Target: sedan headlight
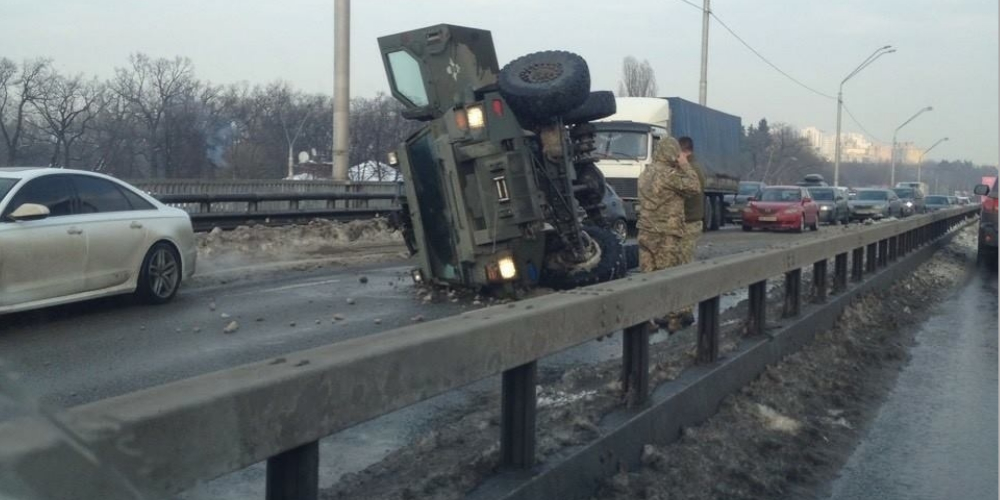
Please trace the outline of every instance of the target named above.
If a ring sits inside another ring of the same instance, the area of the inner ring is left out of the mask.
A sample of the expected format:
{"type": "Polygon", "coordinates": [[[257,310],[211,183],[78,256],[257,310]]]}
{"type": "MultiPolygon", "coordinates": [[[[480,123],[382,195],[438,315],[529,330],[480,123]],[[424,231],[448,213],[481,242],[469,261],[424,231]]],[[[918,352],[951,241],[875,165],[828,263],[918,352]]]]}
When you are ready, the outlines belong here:
{"type": "Polygon", "coordinates": [[[888,206],[883,204],[884,205],[876,205],[871,208],[878,210],[882,210],[886,208],[888,206]]]}
{"type": "Polygon", "coordinates": [[[905,203],[906,207],[911,208],[913,207],[913,203],[912,201],[908,201],[905,203]]]}
{"type": "Polygon", "coordinates": [[[800,209],[797,207],[791,207],[784,210],[783,213],[790,214],[795,214],[800,212],[800,209]]]}
{"type": "Polygon", "coordinates": [[[822,205],[821,207],[820,205],[820,210],[823,211],[828,211],[832,208],[831,207],[826,205],[822,205]]]}

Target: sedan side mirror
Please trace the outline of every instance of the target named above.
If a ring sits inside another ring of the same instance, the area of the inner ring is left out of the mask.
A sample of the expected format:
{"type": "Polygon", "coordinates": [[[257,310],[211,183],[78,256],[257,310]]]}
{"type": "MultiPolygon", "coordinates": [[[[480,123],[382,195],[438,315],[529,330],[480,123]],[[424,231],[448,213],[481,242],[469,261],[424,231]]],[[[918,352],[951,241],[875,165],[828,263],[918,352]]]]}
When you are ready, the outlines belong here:
{"type": "Polygon", "coordinates": [[[50,214],[49,209],[43,205],[31,203],[24,203],[8,215],[10,219],[16,221],[24,221],[39,220],[47,218],[50,214]]]}
{"type": "Polygon", "coordinates": [[[988,194],[990,190],[990,187],[984,184],[980,184],[975,186],[973,193],[980,196],[984,196],[988,194]]]}

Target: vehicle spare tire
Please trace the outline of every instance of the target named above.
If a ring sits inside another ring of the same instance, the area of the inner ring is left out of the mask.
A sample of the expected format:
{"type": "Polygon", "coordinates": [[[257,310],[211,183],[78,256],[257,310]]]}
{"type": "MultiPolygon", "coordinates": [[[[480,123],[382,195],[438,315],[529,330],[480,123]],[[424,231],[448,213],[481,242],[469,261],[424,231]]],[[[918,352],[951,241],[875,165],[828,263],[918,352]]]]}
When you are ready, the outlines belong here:
{"type": "Polygon", "coordinates": [[[595,91],[590,93],[585,101],[579,106],[562,116],[564,124],[578,124],[598,120],[615,114],[617,109],[614,93],[610,91],[595,91]]]}
{"type": "Polygon", "coordinates": [[[500,72],[498,82],[500,93],[523,125],[531,126],[550,123],[560,116],[580,106],[588,98],[590,87],[590,78],[588,66],[582,56],[564,51],[543,51],[522,56],[507,64],[500,72]]]}
{"type": "Polygon", "coordinates": [[[546,266],[542,279],[542,285],[556,289],[569,289],[603,282],[624,277],[628,268],[627,257],[622,244],[616,235],[610,230],[593,226],[586,226],[582,229],[600,249],[600,254],[591,264],[576,267],[546,266]]]}

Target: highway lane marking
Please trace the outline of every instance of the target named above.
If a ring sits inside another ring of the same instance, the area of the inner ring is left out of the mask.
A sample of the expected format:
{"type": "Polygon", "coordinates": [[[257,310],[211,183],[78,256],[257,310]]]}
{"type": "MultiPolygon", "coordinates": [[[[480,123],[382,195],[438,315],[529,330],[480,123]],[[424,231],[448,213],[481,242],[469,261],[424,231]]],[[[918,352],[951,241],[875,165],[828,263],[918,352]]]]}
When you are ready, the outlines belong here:
{"type": "Polygon", "coordinates": [[[315,282],[303,283],[283,286],[259,290],[254,290],[238,293],[223,295],[231,297],[263,293],[268,293],[284,291],[294,289],[337,283],[341,281],[340,279],[330,279],[315,282]]]}

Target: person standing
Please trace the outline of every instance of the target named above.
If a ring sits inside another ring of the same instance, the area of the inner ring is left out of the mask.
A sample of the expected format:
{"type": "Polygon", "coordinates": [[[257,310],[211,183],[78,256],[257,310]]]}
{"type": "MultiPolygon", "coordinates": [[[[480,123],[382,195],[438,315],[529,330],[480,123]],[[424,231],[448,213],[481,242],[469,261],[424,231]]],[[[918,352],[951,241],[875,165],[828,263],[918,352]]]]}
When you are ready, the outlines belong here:
{"type": "MultiPolygon", "coordinates": [[[[640,268],[642,272],[658,271],[684,263],[684,239],[687,235],[685,208],[685,198],[701,191],[698,176],[687,161],[687,156],[682,155],[680,145],[675,138],[666,138],[659,141],[653,155],[653,162],[642,171],[638,179],[639,211],[637,223],[640,268]]],[[[673,313],[655,322],[671,332],[681,329],[681,316],[673,313]]]]}
{"type": "MultiPolygon", "coordinates": [[[[694,143],[692,138],[685,136],[678,139],[680,150],[680,156],[684,158],[698,178],[698,191],[684,195],[685,229],[682,241],[681,264],[686,264],[694,261],[697,242],[701,235],[704,223],[704,194],[705,178],[704,173],[694,154],[694,143]]],[[[679,313],[682,325],[686,326],[694,322],[693,308],[689,308],[679,313]]]]}

